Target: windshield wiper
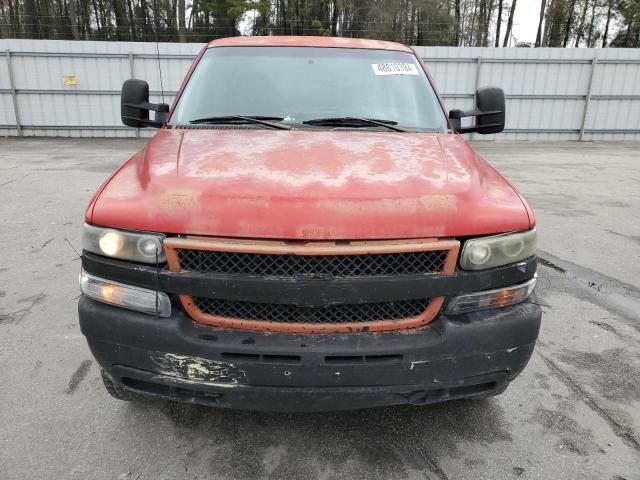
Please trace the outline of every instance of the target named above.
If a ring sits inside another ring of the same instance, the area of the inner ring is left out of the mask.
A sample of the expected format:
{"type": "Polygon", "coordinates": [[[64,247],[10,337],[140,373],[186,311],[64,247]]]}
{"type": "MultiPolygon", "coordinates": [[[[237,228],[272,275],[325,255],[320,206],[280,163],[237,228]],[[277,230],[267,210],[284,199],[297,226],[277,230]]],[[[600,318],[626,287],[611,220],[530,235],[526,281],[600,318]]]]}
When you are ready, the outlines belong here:
{"type": "Polygon", "coordinates": [[[318,126],[340,126],[357,127],[375,125],[385,127],[391,130],[401,132],[407,132],[407,130],[396,126],[397,122],[389,120],[372,119],[356,117],[335,117],[333,118],[323,118],[307,120],[302,122],[304,124],[318,126]]]}
{"type": "Polygon", "coordinates": [[[188,123],[195,124],[259,124],[278,129],[288,130],[292,128],[291,126],[277,123],[273,121],[282,121],[283,117],[267,116],[251,116],[229,115],[227,116],[218,116],[206,117],[192,120],[188,123]]]}

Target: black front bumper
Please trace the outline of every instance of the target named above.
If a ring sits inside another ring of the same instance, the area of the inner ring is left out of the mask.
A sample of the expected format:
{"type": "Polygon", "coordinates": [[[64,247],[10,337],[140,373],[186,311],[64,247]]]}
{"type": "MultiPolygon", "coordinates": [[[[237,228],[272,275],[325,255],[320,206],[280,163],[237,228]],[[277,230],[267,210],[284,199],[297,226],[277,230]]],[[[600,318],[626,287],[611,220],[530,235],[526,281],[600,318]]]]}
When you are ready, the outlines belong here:
{"type": "Polygon", "coordinates": [[[378,333],[314,334],[274,333],[219,329],[196,324],[180,310],[168,318],[159,318],[107,305],[82,297],[78,303],[81,328],[97,361],[114,379],[130,390],[171,400],[215,406],[254,410],[291,411],[317,411],[358,408],[410,403],[425,404],[452,399],[480,397],[501,390],[522,370],[531,356],[540,325],[541,309],[535,303],[527,302],[515,306],[452,317],[441,315],[425,328],[378,333]]]}

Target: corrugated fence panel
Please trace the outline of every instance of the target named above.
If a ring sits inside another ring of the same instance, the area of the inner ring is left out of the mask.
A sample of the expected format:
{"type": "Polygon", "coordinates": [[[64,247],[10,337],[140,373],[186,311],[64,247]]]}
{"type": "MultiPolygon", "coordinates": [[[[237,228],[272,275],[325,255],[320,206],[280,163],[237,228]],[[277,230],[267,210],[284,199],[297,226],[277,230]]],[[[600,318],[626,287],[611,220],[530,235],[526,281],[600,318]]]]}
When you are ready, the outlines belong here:
{"type": "MultiPolygon", "coordinates": [[[[0,40],[0,50],[10,49],[11,63],[23,135],[66,136],[136,136],[136,130],[125,127],[120,122],[120,92],[122,84],[128,77],[144,78],[150,83],[151,101],[161,102],[156,43],[43,41],[31,40],[0,40]],[[75,85],[65,84],[65,77],[73,77],[75,85]]],[[[158,46],[160,53],[166,102],[171,102],[186,71],[202,44],[162,44],[158,46]]],[[[6,127],[15,125],[15,118],[6,59],[3,57],[0,72],[0,135],[15,135],[18,129],[6,127]]],[[[142,129],[139,134],[146,136],[153,134],[152,130],[142,129]]]]}
{"type": "Polygon", "coordinates": [[[640,105],[640,49],[562,49],[554,48],[526,49],[461,48],[445,47],[415,47],[425,60],[443,94],[447,107],[467,108],[468,103],[461,103],[461,98],[472,95],[475,89],[479,65],[480,71],[478,86],[493,85],[502,87],[507,97],[507,122],[505,133],[484,137],[476,134],[475,138],[493,139],[506,138],[555,140],[580,138],[587,139],[640,139],[640,121],[637,117],[640,105]],[[588,108],[586,104],[590,85],[591,89],[588,108]],[[598,62],[594,70],[592,61],[597,57],[598,62]],[[624,104],[619,99],[629,102],[624,104]]]}
{"type": "Polygon", "coordinates": [[[15,118],[14,113],[13,102],[10,94],[0,94],[0,125],[10,125],[15,124],[15,118]]]}
{"type": "MultiPolygon", "coordinates": [[[[1,58],[0,59],[0,126],[5,125],[15,125],[16,121],[14,113],[14,109],[12,97],[10,91],[9,69],[8,68],[5,50],[3,47],[0,51],[1,58]]],[[[0,134],[4,132],[0,128],[0,134]]]]}
{"type": "MultiPolygon", "coordinates": [[[[640,62],[632,63],[603,63],[599,61],[598,65],[594,72],[591,102],[586,121],[588,128],[599,130],[613,130],[624,131],[635,130],[640,124],[640,73],[640,62]]],[[[616,61],[625,62],[633,60],[635,56],[626,49],[611,52],[604,60],[612,62],[616,61]]],[[[617,135],[610,133],[599,133],[596,138],[616,139],[637,138],[635,133],[617,135]]]]}
{"type": "MultiPolygon", "coordinates": [[[[507,98],[507,126],[502,134],[476,138],[494,139],[501,138],[546,140],[599,139],[640,140],[640,49],[566,49],[415,47],[434,77],[448,108],[473,109],[473,97],[477,86],[491,85],[503,87],[507,98]]],[[[0,62],[0,135],[18,135],[5,50],[9,51],[23,135],[72,136],[149,136],[154,129],[135,130],[122,126],[119,116],[121,84],[128,78],[142,78],[149,82],[152,102],[161,102],[161,86],[156,47],[159,51],[165,102],[171,103],[187,70],[203,44],[111,42],[19,40],[0,40],[0,48],[4,57],[0,62]],[[76,85],[65,84],[65,77],[73,77],[76,85]]]]}

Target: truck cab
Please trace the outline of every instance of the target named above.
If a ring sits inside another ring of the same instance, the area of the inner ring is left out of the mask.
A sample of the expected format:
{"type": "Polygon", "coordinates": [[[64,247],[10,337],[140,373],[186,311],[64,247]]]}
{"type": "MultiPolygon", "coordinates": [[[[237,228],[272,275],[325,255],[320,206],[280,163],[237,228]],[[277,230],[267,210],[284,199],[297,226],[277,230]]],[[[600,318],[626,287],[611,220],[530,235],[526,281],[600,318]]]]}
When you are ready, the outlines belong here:
{"type": "Polygon", "coordinates": [[[402,404],[420,405],[460,398],[480,399],[501,393],[524,368],[534,349],[542,314],[533,297],[536,280],[536,234],[534,214],[514,186],[471,149],[461,133],[492,134],[504,129],[505,103],[503,91],[492,86],[476,91],[476,109],[447,111],[423,62],[411,48],[393,42],[325,37],[236,37],[209,42],[196,57],[171,107],[149,102],[149,86],[144,80],[126,80],[122,90],[122,121],[133,128],[158,128],[157,133],[107,179],[90,200],[85,216],[79,307],[80,326],[100,367],[105,387],[116,399],[131,400],[151,396],[175,401],[248,410],[320,411],[402,404]]]}

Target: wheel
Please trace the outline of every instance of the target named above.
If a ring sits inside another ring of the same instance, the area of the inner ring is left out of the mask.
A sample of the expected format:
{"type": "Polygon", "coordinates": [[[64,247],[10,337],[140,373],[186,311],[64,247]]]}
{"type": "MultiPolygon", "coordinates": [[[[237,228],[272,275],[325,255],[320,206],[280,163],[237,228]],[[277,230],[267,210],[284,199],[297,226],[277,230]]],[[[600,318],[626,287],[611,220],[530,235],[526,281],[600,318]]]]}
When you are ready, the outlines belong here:
{"type": "Polygon", "coordinates": [[[106,390],[111,396],[119,400],[131,402],[134,401],[145,401],[146,397],[140,394],[128,390],[121,384],[113,379],[112,376],[103,369],[101,369],[101,377],[106,390]]]}

